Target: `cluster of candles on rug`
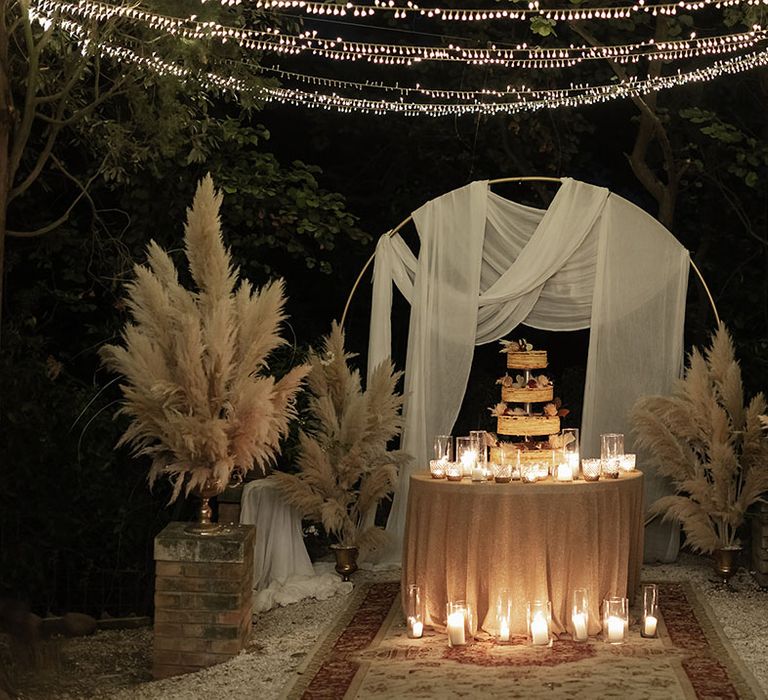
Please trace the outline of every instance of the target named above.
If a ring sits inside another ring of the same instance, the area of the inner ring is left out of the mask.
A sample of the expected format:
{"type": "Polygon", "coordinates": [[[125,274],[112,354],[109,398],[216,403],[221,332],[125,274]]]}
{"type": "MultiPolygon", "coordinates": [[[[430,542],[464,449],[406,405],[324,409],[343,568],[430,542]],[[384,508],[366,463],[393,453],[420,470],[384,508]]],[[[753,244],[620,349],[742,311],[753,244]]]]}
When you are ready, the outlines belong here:
{"type": "Polygon", "coordinates": [[[434,442],[434,458],[430,462],[430,475],[436,479],[446,478],[450,481],[460,481],[466,477],[475,482],[494,481],[498,483],[507,483],[515,479],[529,484],[551,477],[556,481],[567,482],[582,478],[586,481],[596,481],[602,478],[618,478],[620,473],[633,471],[636,466],[636,454],[624,453],[624,435],[617,433],[601,434],[601,458],[579,459],[579,429],[564,429],[561,434],[565,446],[559,449],[525,451],[526,457],[522,459],[524,451],[509,443],[498,448],[496,461],[489,461],[486,431],[472,431],[468,437],[455,437],[448,435],[436,436],[434,442]]]}
{"type": "MultiPolygon", "coordinates": [[[[449,647],[464,646],[473,641],[477,633],[477,619],[473,605],[462,599],[446,603],[446,630],[449,647]]],[[[627,639],[629,627],[629,608],[628,599],[623,597],[609,597],[602,601],[602,637],[608,644],[623,644],[627,639]]],[[[534,646],[552,646],[555,636],[552,630],[552,608],[550,600],[532,600],[527,603],[527,641],[534,646]]],[[[586,642],[589,637],[589,596],[586,588],[573,590],[570,635],[573,641],[586,642]]],[[[408,638],[421,638],[424,630],[424,598],[419,584],[412,584],[408,586],[406,618],[408,638]]],[[[658,588],[656,584],[645,584],[643,588],[643,611],[640,623],[641,637],[652,638],[657,636],[659,613],[658,588]]],[[[497,628],[496,640],[501,643],[511,642],[510,626],[512,607],[511,589],[503,588],[497,594],[495,607],[497,628]]]]}

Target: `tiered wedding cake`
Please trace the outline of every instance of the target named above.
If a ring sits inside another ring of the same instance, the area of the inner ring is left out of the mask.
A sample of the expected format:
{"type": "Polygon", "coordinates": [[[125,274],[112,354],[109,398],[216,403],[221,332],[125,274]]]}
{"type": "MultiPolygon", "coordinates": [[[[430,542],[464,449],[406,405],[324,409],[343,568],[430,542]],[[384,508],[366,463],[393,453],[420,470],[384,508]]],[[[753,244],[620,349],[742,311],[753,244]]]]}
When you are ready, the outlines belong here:
{"type": "Polygon", "coordinates": [[[527,438],[523,442],[513,443],[522,450],[521,459],[539,459],[542,454],[541,450],[552,449],[547,440],[534,441],[529,438],[555,435],[560,432],[560,417],[558,413],[552,382],[543,374],[536,374],[532,371],[544,369],[548,366],[546,351],[534,350],[524,339],[519,341],[501,341],[503,346],[502,352],[506,353],[508,370],[518,370],[512,377],[508,372],[496,382],[501,385],[501,402],[492,409],[492,413],[497,419],[497,433],[500,435],[527,438]]]}

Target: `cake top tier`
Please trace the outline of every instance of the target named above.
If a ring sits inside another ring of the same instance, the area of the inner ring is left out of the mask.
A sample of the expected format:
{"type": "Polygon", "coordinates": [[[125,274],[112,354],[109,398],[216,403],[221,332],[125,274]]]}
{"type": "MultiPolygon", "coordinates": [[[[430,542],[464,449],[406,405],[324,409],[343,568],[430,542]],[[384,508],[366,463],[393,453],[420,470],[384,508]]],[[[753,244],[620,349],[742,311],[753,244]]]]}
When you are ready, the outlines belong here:
{"type": "Polygon", "coordinates": [[[524,339],[512,341],[501,340],[502,349],[501,352],[507,354],[507,368],[514,369],[539,369],[546,368],[548,364],[547,359],[547,352],[540,350],[533,350],[533,346],[524,339]]]}

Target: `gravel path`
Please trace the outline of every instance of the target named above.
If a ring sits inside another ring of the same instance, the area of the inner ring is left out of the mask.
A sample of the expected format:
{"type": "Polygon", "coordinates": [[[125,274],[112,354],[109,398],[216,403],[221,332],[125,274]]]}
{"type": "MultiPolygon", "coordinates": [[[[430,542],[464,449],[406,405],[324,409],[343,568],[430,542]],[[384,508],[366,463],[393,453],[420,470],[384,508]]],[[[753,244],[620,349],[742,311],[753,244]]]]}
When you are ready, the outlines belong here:
{"type": "MultiPolygon", "coordinates": [[[[338,596],[325,601],[307,601],[263,614],[255,620],[251,647],[231,661],[194,674],[153,682],[150,677],[152,629],[100,632],[89,638],[48,641],[38,655],[43,669],[32,678],[16,674],[15,681],[21,697],[29,700],[64,698],[192,700],[235,700],[241,698],[271,699],[280,697],[292,671],[296,669],[330,623],[347,604],[346,596],[338,596]]],[[[768,592],[761,590],[747,572],[741,571],[733,581],[733,592],[710,583],[711,567],[708,559],[689,555],[682,555],[676,564],[643,567],[643,580],[690,581],[700,590],[723,625],[725,633],[744,662],[768,694],[768,624],[768,592]]],[[[356,581],[397,580],[399,572],[375,572],[361,571],[355,575],[356,581]]],[[[0,665],[9,653],[9,642],[0,636],[0,665]]]]}

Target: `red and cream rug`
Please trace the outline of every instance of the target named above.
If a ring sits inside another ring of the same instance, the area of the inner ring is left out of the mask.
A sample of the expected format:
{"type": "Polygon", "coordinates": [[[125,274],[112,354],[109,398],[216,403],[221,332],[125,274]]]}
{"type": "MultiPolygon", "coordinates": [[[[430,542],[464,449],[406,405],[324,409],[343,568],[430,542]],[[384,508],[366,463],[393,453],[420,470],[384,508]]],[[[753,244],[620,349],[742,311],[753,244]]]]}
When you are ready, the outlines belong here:
{"type": "Polygon", "coordinates": [[[350,605],[329,634],[309,656],[286,697],[307,699],[398,698],[615,698],[644,700],[705,699],[709,700],[756,699],[766,697],[718,630],[717,622],[690,586],[679,583],[659,583],[662,618],[657,639],[643,639],[633,626],[628,643],[617,647],[592,638],[588,643],[557,641],[551,649],[531,647],[521,638],[505,646],[483,639],[467,647],[449,649],[445,635],[427,629],[422,640],[407,639],[400,603],[398,582],[363,584],[351,597],[350,605]]]}

